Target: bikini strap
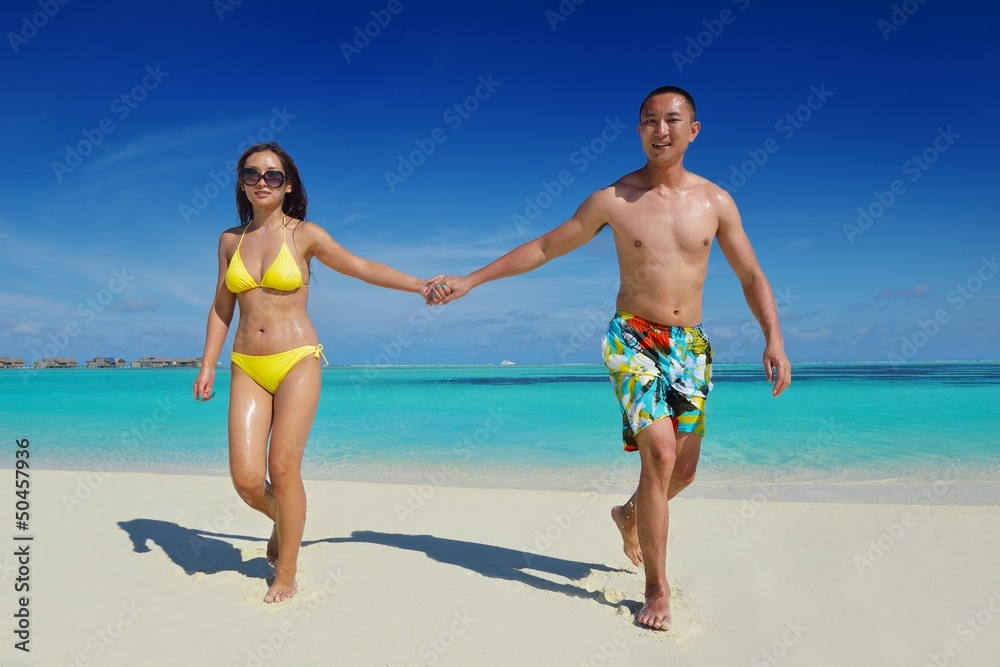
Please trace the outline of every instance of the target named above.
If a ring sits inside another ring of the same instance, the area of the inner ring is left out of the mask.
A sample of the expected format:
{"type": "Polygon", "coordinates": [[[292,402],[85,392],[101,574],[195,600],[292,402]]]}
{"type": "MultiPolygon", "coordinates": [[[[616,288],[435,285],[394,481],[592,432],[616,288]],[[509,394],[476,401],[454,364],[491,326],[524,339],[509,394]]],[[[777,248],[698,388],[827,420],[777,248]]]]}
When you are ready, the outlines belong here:
{"type": "Polygon", "coordinates": [[[242,241],[245,235],[245,233],[252,222],[252,221],[243,226],[243,232],[241,233],[241,237],[238,243],[237,250],[237,251],[240,249],[242,241]]]}
{"type": "Polygon", "coordinates": [[[315,348],[314,357],[318,359],[322,356],[323,360],[327,366],[330,365],[324,353],[322,352],[323,348],[323,344],[317,344],[315,348]]]}
{"type": "MultiPolygon", "coordinates": [[[[243,226],[243,232],[241,233],[241,237],[238,243],[237,250],[241,247],[241,244],[247,230],[252,223],[252,220],[243,226]]],[[[283,246],[285,242],[285,230],[287,227],[287,222],[283,222],[283,246]]]]}

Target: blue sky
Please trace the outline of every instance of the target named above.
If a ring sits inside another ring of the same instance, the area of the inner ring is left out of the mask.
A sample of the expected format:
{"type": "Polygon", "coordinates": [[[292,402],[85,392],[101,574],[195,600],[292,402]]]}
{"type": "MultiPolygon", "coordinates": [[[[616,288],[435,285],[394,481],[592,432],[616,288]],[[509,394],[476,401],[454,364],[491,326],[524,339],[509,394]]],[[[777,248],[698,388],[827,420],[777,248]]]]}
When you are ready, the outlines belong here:
{"type": "MultiPolygon", "coordinates": [[[[309,216],[353,252],[419,276],[467,272],[563,222],[588,194],[644,164],[635,128],[638,103],[650,89],[667,84],[682,85],[695,95],[703,130],[685,158],[687,168],[729,188],[778,299],[787,352],[793,361],[1000,359],[1000,234],[995,202],[999,49],[993,34],[1000,9],[978,3],[902,2],[771,3],[743,0],[678,5],[660,2],[442,2],[268,3],[244,0],[113,3],[49,0],[17,1],[0,9],[0,109],[7,166],[0,226],[0,356],[124,356],[199,356],[215,284],[217,236],[236,221],[229,167],[248,144],[269,138],[280,142],[299,164],[310,199],[309,216]]],[[[611,235],[604,232],[590,244],[525,276],[487,284],[445,309],[428,310],[416,296],[372,287],[317,266],[310,288],[310,313],[333,363],[595,363],[616,290],[617,272],[611,235]]],[[[704,316],[719,362],[757,362],[763,343],[730,269],[716,247],[710,261],[704,316]]]]}

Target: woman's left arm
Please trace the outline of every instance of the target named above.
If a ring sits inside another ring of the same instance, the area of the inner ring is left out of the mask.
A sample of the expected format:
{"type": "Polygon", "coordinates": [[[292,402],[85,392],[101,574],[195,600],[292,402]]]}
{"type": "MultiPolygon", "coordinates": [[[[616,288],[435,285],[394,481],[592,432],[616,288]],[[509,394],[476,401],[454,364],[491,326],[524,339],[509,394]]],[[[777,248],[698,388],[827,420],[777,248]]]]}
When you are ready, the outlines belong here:
{"type": "Polygon", "coordinates": [[[330,268],[338,272],[377,286],[422,294],[428,281],[405,274],[384,264],[365,259],[351,253],[334,240],[324,229],[312,223],[304,223],[302,231],[306,233],[307,240],[306,257],[313,256],[330,268]]]}

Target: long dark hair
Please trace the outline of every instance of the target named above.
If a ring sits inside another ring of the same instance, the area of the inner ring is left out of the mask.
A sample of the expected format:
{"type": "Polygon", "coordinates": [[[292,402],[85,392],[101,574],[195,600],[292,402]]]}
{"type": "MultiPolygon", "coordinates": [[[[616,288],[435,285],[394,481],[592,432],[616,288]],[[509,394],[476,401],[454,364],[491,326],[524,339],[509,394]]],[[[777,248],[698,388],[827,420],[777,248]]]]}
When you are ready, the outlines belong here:
{"type": "Polygon", "coordinates": [[[298,170],[293,160],[280,145],[274,142],[258,143],[249,148],[241,155],[236,168],[237,175],[235,190],[236,204],[241,226],[249,224],[253,218],[253,207],[243,191],[239,175],[249,157],[256,153],[269,151],[278,156],[282,163],[284,173],[292,187],[291,192],[285,194],[282,207],[284,213],[290,217],[302,220],[306,220],[307,202],[307,195],[298,170]]]}

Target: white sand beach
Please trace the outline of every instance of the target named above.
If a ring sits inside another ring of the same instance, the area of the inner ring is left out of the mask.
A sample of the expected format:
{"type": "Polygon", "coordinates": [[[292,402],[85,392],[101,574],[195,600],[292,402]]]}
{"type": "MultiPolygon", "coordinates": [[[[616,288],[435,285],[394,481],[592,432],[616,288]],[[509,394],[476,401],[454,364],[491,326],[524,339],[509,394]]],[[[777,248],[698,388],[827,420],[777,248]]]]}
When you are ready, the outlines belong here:
{"type": "Polygon", "coordinates": [[[434,665],[641,665],[976,666],[997,665],[1000,652],[1000,507],[830,503],[678,497],[672,504],[668,569],[673,592],[674,628],[661,634],[635,626],[633,613],[642,600],[643,576],[625,557],[609,511],[622,497],[557,491],[445,488],[350,482],[306,481],[309,507],[299,573],[300,595],[279,605],[262,603],[270,570],[263,551],[270,527],[264,518],[241,503],[226,477],[32,470],[30,530],[15,533],[12,521],[0,565],[4,628],[0,662],[4,666],[177,665],[213,666],[434,665]],[[28,545],[28,592],[15,593],[20,567],[15,550],[28,545]],[[16,649],[18,622],[27,607],[30,654],[16,649]]]}

